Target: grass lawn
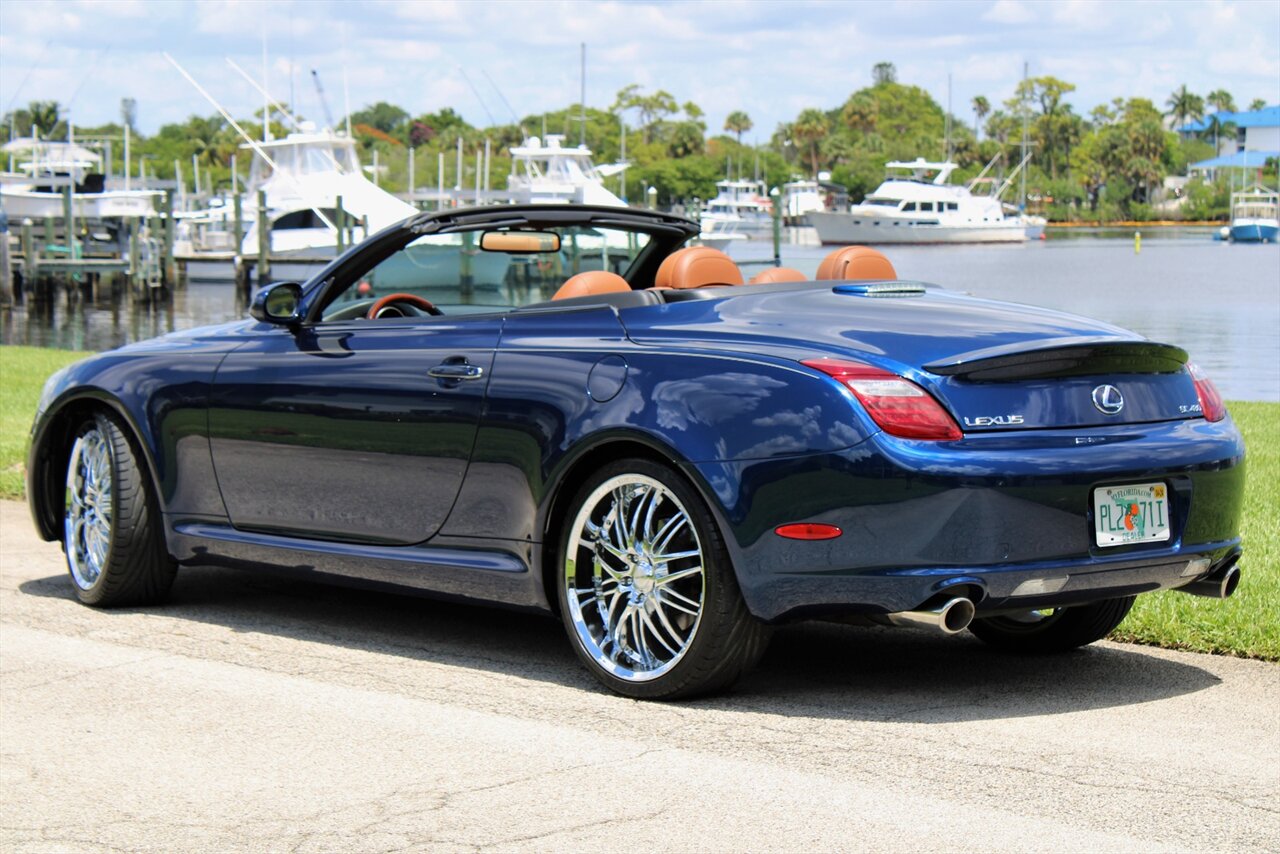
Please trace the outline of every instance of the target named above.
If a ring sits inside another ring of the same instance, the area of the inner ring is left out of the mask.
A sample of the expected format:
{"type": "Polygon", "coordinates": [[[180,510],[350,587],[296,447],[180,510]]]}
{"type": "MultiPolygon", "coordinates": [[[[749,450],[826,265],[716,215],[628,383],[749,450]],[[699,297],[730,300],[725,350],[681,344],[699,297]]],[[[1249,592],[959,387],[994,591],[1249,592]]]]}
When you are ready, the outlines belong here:
{"type": "Polygon", "coordinates": [[[22,499],[25,491],[25,462],[26,444],[41,389],[47,377],[60,368],[86,357],[91,353],[30,347],[4,346],[0,348],[0,498],[22,499]]]}
{"type": "MultiPolygon", "coordinates": [[[[1172,591],[1141,595],[1133,611],[1114,635],[1115,639],[1189,650],[1244,656],[1280,661],[1280,403],[1229,402],[1230,411],[1245,435],[1248,451],[1247,493],[1243,520],[1244,556],[1241,564],[1244,577],[1237,593],[1227,601],[1208,600],[1172,591]]],[[[25,445],[41,387],[50,373],[89,354],[36,348],[0,346],[0,498],[22,499],[24,490],[25,445]]]]}

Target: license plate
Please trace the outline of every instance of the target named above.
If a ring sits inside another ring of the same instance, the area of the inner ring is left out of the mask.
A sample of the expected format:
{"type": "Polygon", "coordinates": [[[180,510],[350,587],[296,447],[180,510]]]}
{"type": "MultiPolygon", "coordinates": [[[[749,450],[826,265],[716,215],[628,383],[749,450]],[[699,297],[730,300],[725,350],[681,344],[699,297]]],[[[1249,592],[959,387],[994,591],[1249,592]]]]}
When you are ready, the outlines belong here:
{"type": "Polygon", "coordinates": [[[1094,508],[1096,540],[1099,547],[1168,540],[1170,536],[1168,496],[1168,488],[1163,482],[1132,485],[1100,487],[1094,491],[1094,508]]]}

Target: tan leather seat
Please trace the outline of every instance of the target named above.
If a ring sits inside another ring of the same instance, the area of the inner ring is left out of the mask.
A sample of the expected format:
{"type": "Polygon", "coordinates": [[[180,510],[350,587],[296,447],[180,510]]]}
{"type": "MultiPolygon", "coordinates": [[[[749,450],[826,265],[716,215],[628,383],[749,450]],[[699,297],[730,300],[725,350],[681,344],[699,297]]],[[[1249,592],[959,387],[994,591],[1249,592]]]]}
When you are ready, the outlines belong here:
{"type": "Polygon", "coordinates": [[[606,271],[587,271],[571,276],[557,291],[551,300],[558,300],[617,292],[624,292],[632,290],[627,281],[617,274],[606,271]]]}
{"type": "Polygon", "coordinates": [[[768,267],[750,279],[748,284],[761,284],[791,282],[800,282],[809,280],[805,275],[795,269],[783,267],[768,267]]]}
{"type": "Polygon", "coordinates": [[[695,246],[678,250],[666,258],[659,267],[655,279],[655,287],[682,289],[726,285],[742,285],[744,281],[740,270],[727,254],[709,247],[695,246]]]}
{"type": "Polygon", "coordinates": [[[898,276],[892,264],[880,251],[864,246],[848,246],[834,251],[827,255],[818,267],[816,280],[864,281],[869,280],[896,280],[898,276]]]}

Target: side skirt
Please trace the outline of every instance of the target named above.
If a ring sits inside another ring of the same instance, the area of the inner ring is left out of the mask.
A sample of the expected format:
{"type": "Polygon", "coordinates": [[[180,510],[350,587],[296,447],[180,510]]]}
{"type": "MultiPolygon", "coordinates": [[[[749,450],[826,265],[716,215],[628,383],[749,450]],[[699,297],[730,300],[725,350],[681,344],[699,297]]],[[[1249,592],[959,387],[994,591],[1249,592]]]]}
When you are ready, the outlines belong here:
{"type": "Polygon", "coordinates": [[[285,574],[322,582],[354,584],[533,610],[547,611],[539,580],[517,553],[500,549],[427,546],[384,546],[323,541],[241,531],[225,524],[181,520],[170,528],[169,547],[182,566],[212,565],[285,574]]]}

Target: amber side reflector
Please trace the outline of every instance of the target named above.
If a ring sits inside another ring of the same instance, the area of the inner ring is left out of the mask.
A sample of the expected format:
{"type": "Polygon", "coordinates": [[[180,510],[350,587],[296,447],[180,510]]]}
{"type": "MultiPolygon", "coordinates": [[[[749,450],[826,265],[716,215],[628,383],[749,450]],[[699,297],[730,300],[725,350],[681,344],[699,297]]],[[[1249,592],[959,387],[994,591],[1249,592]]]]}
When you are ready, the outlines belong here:
{"type": "Polygon", "coordinates": [[[800,540],[824,540],[836,538],[842,535],[842,531],[839,527],[827,524],[809,523],[793,523],[780,526],[775,529],[775,534],[784,538],[800,540]]]}

